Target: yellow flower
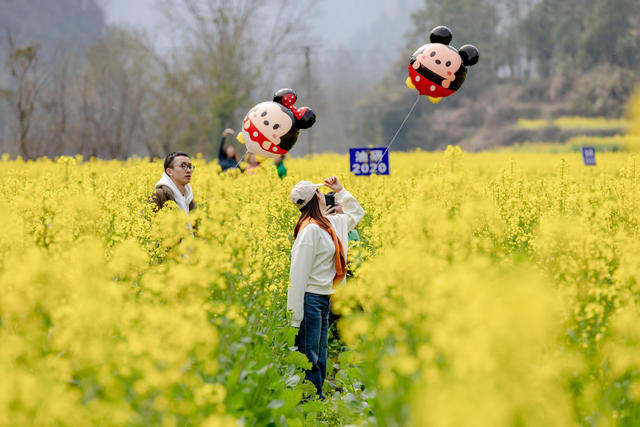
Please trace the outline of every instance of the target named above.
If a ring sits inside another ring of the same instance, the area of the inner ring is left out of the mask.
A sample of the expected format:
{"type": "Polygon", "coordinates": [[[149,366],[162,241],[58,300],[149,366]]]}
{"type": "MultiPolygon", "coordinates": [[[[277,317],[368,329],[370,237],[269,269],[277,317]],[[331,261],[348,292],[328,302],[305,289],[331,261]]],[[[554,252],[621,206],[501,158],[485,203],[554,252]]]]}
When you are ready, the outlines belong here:
{"type": "MultiPolygon", "coordinates": [[[[266,356],[252,353],[256,339],[271,344],[275,352],[288,348],[285,312],[292,232],[300,211],[287,201],[292,184],[304,178],[317,183],[332,170],[368,212],[357,228],[363,241],[348,248],[357,274],[331,298],[334,309],[342,314],[339,331],[350,352],[342,354],[334,375],[354,389],[326,405],[340,416],[347,399],[368,399],[373,412],[351,421],[365,424],[372,415],[380,424],[443,425],[563,425],[610,422],[627,423],[640,394],[637,377],[640,334],[637,303],[640,299],[640,190],[637,159],[621,153],[598,153],[598,167],[583,167],[578,153],[538,154],[523,152],[470,153],[452,145],[443,152],[392,153],[390,177],[351,177],[345,157],[327,154],[287,160],[288,176],[282,181],[266,167],[256,176],[217,173],[218,165],[200,157],[192,185],[199,207],[187,217],[173,203],[156,213],[147,201],[161,170],[161,162],[135,158],[125,162],[73,157],[27,162],[2,157],[2,186],[9,189],[0,203],[0,425],[64,424],[77,419],[87,424],[188,424],[217,426],[238,425],[235,416],[250,424],[251,408],[238,409],[237,394],[254,383],[250,381],[227,391],[225,380],[252,374],[254,360],[266,356]],[[246,354],[224,353],[247,341],[246,354]]],[[[300,390],[285,385],[286,376],[265,385],[276,397],[268,415],[281,424],[302,425],[306,412],[295,408],[280,414],[281,400],[294,399],[300,390]]],[[[565,126],[619,126],[620,122],[588,122],[566,118],[556,123],[565,126]]],[[[286,362],[272,359],[272,372],[287,372],[286,362]]],[[[629,137],[636,137],[635,120],[627,120],[629,137]]]]}

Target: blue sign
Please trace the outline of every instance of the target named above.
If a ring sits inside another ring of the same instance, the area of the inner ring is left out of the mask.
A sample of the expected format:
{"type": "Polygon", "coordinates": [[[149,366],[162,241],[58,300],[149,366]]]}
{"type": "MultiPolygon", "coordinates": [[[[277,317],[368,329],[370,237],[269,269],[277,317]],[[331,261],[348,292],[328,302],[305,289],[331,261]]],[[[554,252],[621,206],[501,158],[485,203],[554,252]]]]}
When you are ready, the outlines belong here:
{"type": "Polygon", "coordinates": [[[386,147],[377,147],[373,148],[349,148],[350,162],[350,169],[353,174],[357,176],[368,176],[373,174],[382,175],[389,175],[389,153],[386,147]]]}
{"type": "Polygon", "coordinates": [[[594,147],[583,147],[581,148],[582,152],[583,162],[585,166],[591,166],[589,165],[596,166],[595,151],[594,147]]]}

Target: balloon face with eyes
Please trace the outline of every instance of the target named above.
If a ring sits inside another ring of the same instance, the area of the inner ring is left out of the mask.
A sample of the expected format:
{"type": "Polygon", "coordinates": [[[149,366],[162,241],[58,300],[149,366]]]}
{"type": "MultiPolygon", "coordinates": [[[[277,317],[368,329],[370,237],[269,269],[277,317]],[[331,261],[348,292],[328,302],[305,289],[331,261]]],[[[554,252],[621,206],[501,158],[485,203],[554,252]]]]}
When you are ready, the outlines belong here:
{"type": "Polygon", "coordinates": [[[281,104],[269,101],[258,104],[249,111],[243,122],[243,130],[245,141],[250,151],[258,154],[267,155],[271,158],[274,154],[283,155],[278,153],[278,148],[284,136],[292,129],[294,123],[291,113],[286,112],[281,104]]]}
{"type": "Polygon", "coordinates": [[[439,26],[433,29],[430,35],[430,43],[421,46],[411,57],[408,66],[408,76],[405,83],[410,89],[415,89],[422,95],[426,95],[431,102],[436,103],[443,98],[451,95],[461,87],[467,75],[467,68],[476,64],[479,59],[479,53],[477,48],[469,44],[462,46],[459,50],[449,45],[453,37],[450,28],[439,26]]]}
{"type": "Polygon", "coordinates": [[[273,101],[263,102],[253,107],[244,118],[242,132],[238,134],[238,141],[247,145],[247,150],[258,156],[276,158],[283,156],[295,145],[301,129],[307,129],[315,123],[316,117],[314,112],[308,107],[295,108],[297,96],[294,90],[287,88],[279,89],[274,95],[273,101]]]}
{"type": "Polygon", "coordinates": [[[427,68],[438,75],[443,78],[441,86],[445,88],[449,88],[450,84],[455,80],[456,76],[455,74],[459,69],[462,64],[462,60],[458,52],[450,47],[439,43],[432,43],[424,46],[422,52],[416,55],[416,60],[412,65],[414,69],[418,70],[421,65],[427,68]]]}

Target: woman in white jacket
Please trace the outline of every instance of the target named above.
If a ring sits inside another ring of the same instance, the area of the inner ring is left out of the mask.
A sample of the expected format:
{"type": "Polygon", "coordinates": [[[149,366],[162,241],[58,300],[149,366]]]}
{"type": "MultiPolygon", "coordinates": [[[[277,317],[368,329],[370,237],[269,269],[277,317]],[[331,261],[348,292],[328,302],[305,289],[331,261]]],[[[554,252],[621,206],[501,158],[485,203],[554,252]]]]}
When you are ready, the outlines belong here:
{"type": "Polygon", "coordinates": [[[299,328],[296,340],[297,349],[307,356],[312,365],[311,369],[306,371],[306,378],[316,386],[319,398],[323,398],[322,391],[326,370],[330,305],[330,295],[334,293],[334,288],[344,282],[346,274],[348,232],[354,229],[364,215],[364,211],[356,200],[342,185],[336,177],[330,177],[321,184],[314,184],[308,181],[302,181],[295,185],[291,193],[291,201],[301,209],[301,215],[294,230],[294,242],[291,254],[290,281],[287,303],[288,310],[293,312],[292,325],[299,328]],[[344,213],[332,215],[327,210],[324,196],[318,189],[322,184],[334,190],[336,202],[342,205],[344,213]]]}

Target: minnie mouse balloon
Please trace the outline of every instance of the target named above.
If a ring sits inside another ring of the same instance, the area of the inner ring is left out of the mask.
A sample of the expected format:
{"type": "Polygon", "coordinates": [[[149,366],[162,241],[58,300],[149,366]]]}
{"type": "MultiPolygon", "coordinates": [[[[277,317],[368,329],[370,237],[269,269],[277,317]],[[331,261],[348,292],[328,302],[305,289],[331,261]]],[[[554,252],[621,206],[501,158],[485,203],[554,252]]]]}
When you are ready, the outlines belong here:
{"type": "Polygon", "coordinates": [[[436,103],[443,98],[451,95],[461,87],[466,77],[467,67],[475,65],[479,59],[479,53],[476,47],[469,44],[462,46],[459,50],[449,45],[453,37],[451,30],[444,26],[438,26],[433,29],[430,35],[430,43],[421,46],[412,56],[409,62],[408,69],[409,75],[406,80],[406,85],[412,89],[417,89],[420,94],[428,97],[431,102],[436,103]]]}
{"type": "Polygon", "coordinates": [[[263,102],[253,107],[244,117],[242,132],[238,134],[238,141],[247,145],[247,150],[259,156],[277,158],[286,154],[295,144],[298,138],[300,129],[308,129],[315,123],[316,117],[314,112],[308,107],[296,108],[294,105],[297,99],[296,93],[291,89],[285,88],[277,91],[274,96],[272,101],[263,102]]]}

